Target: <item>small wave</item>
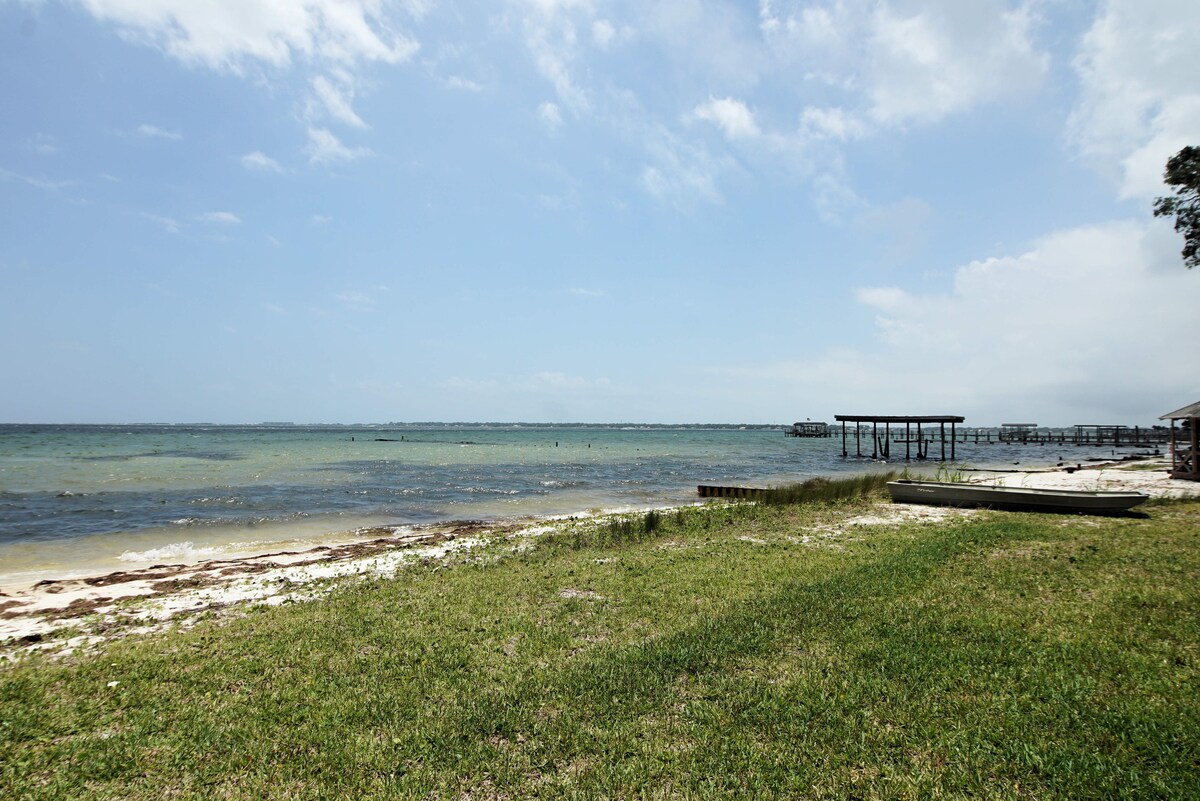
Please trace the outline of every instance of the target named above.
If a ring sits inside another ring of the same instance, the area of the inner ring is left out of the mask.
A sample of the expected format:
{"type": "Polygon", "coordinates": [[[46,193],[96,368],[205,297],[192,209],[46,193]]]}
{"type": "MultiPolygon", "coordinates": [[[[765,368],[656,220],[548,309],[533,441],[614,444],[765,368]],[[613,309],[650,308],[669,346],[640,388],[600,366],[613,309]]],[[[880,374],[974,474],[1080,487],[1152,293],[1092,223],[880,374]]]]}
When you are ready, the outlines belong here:
{"type": "Polygon", "coordinates": [[[157,562],[184,559],[190,560],[214,556],[220,553],[222,549],[209,547],[196,548],[191,541],[184,541],[142,551],[125,551],[117,558],[121,561],[128,562],[157,562]]]}

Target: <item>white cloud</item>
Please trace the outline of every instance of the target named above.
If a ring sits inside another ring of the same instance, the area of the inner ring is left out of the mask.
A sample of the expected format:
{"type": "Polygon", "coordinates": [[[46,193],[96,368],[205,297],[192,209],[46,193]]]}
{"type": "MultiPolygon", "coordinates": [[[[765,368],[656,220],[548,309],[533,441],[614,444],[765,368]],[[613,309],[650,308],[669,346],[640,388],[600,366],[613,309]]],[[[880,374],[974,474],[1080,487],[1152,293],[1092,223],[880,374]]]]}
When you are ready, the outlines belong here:
{"type": "Polygon", "coordinates": [[[355,290],[345,290],[334,296],[336,300],[349,310],[356,311],[367,311],[373,309],[377,303],[377,295],[389,292],[389,287],[382,285],[374,285],[369,291],[355,290]]]}
{"type": "Polygon", "coordinates": [[[538,109],[538,114],[539,118],[546,127],[552,130],[556,130],[562,126],[563,121],[557,104],[548,101],[542,103],[538,109]]]}
{"type": "Polygon", "coordinates": [[[559,102],[579,113],[590,109],[591,103],[587,92],[576,83],[572,74],[572,67],[579,54],[575,23],[565,15],[559,17],[556,13],[558,4],[548,3],[542,13],[529,15],[525,20],[525,44],[533,58],[536,69],[554,88],[559,102]]]}
{"type": "Polygon", "coordinates": [[[38,134],[30,137],[26,141],[26,148],[30,151],[42,156],[56,155],[61,151],[53,137],[43,134],[38,134]]]}
{"type": "Polygon", "coordinates": [[[1139,0],[1107,0],[1084,37],[1074,63],[1081,85],[1081,97],[1072,114],[1070,125],[1071,141],[1086,159],[1118,180],[1123,198],[1144,197],[1162,192],[1161,176],[1167,159],[1185,145],[1195,144],[1200,127],[1200,91],[1194,78],[1200,71],[1200,6],[1188,0],[1165,0],[1148,4],[1139,0]]]}
{"type": "Polygon", "coordinates": [[[868,93],[871,99],[871,116],[882,124],[901,125],[910,122],[934,122],[946,116],[1007,95],[1023,93],[1038,85],[1048,69],[1049,58],[1033,46],[1033,15],[1025,6],[1010,10],[1003,0],[976,0],[970,3],[951,0],[921,4],[919,13],[904,13],[894,10],[899,4],[882,4],[873,12],[869,42],[868,93]]]}
{"type": "Polygon", "coordinates": [[[658,200],[681,207],[688,207],[698,199],[712,203],[721,203],[722,197],[716,185],[717,175],[731,168],[729,160],[713,157],[702,144],[685,142],[676,137],[664,128],[657,128],[646,132],[644,144],[653,162],[642,167],[641,180],[642,188],[658,200]]]}
{"type": "Polygon", "coordinates": [[[350,101],[353,96],[353,89],[350,85],[336,86],[325,76],[317,76],[310,82],[314,100],[310,104],[310,119],[318,107],[335,120],[354,127],[365,128],[366,124],[352,108],[350,101]]]}
{"type": "Polygon", "coordinates": [[[840,107],[823,108],[809,107],[804,109],[801,118],[801,132],[806,138],[811,137],[825,138],[843,141],[865,137],[870,131],[865,123],[840,107]]]}
{"type": "MultiPolygon", "coordinates": [[[[703,85],[719,87],[724,91],[738,91],[755,85],[768,63],[752,18],[747,15],[744,3],[716,2],[697,2],[693,0],[659,0],[635,5],[637,12],[631,27],[633,40],[650,41],[666,56],[673,68],[698,78],[703,85]]],[[[621,37],[625,38],[626,26],[622,26],[621,37]]]]}
{"type": "Polygon", "coordinates": [[[693,117],[711,122],[717,125],[728,139],[745,139],[759,137],[760,131],[753,113],[742,101],[728,97],[719,99],[711,97],[706,103],[697,106],[692,113],[693,117]]]}
{"type": "Polygon", "coordinates": [[[174,131],[169,131],[150,124],[141,124],[136,130],[137,135],[147,138],[161,138],[171,140],[178,140],[182,139],[182,134],[174,131]]]}
{"type": "Polygon", "coordinates": [[[372,154],[371,149],[364,147],[348,148],[331,132],[327,129],[321,128],[309,128],[308,133],[309,140],[305,150],[312,164],[322,164],[353,161],[372,154]]]}
{"type": "Polygon", "coordinates": [[[602,19],[592,22],[592,32],[594,41],[600,49],[607,49],[615,35],[615,29],[611,22],[602,19]]]}
{"type": "MultiPolygon", "coordinates": [[[[419,42],[402,31],[395,12],[400,9],[416,20],[426,15],[430,5],[426,0],[395,2],[384,0],[171,0],[79,0],[96,18],[113,23],[125,38],[155,47],[188,66],[198,65],[237,75],[290,69],[299,65],[312,72],[303,120],[310,128],[320,115],[360,129],[367,125],[352,107],[357,69],[369,63],[398,64],[408,62],[419,49],[419,42]]],[[[336,142],[318,135],[319,141],[309,143],[314,162],[347,160],[364,154],[362,150],[339,149],[336,142]]],[[[136,131],[139,135],[178,139],[181,135],[145,124],[136,131]]]]}
{"type": "Polygon", "coordinates": [[[577,296],[586,297],[604,297],[608,294],[605,290],[600,290],[583,288],[570,288],[567,293],[577,296]]]}
{"type": "Polygon", "coordinates": [[[330,223],[334,219],[330,216],[313,213],[309,219],[309,223],[313,225],[324,225],[330,223]]]}
{"type": "Polygon", "coordinates": [[[207,0],[203,2],[179,2],[175,0],[82,0],[84,7],[98,18],[115,23],[126,37],[151,44],[183,62],[241,74],[249,62],[260,62],[280,69],[300,59],[346,64],[362,61],[397,63],[409,60],[419,47],[417,42],[398,30],[386,11],[389,6],[377,0],[308,0],[302,3],[267,0],[207,0]]]}
{"type": "Polygon", "coordinates": [[[1049,68],[1049,57],[1034,45],[1038,19],[1027,0],[923,0],[895,0],[873,3],[832,0],[761,0],[760,29],[773,60],[767,69],[800,73],[806,83],[844,93],[854,119],[866,115],[883,127],[932,123],[983,104],[1031,92],[1039,86],[1049,68]]]}
{"type": "Polygon", "coordinates": [[[198,215],[197,220],[208,223],[213,223],[225,225],[234,225],[241,224],[242,220],[235,214],[225,211],[217,211],[213,212],[209,212],[198,215]]]}
{"type": "Polygon", "coordinates": [[[860,302],[872,307],[885,311],[901,311],[911,303],[912,298],[908,293],[901,289],[893,287],[869,287],[856,290],[856,297],[860,302]]]}
{"type": "Polygon", "coordinates": [[[254,151],[241,157],[241,164],[247,169],[260,171],[282,173],[284,171],[280,164],[260,151],[254,151]]]}
{"type": "Polygon", "coordinates": [[[868,350],[840,350],[809,361],[726,371],[744,379],[741,389],[748,395],[771,391],[823,397],[840,412],[858,411],[864,398],[874,398],[876,413],[966,414],[968,425],[993,425],[1006,420],[1036,416],[1042,425],[1151,422],[1158,414],[1200,395],[1200,355],[1183,345],[1193,339],[1196,278],[1179,264],[1177,238],[1164,222],[1113,222],[1054,232],[1023,254],[975,261],[958,269],[946,291],[917,291],[885,286],[859,288],[856,299],[876,312],[876,344],[868,350]],[[1154,325],[1127,322],[1132,308],[1155,308],[1154,325]]]}
{"type": "Polygon", "coordinates": [[[459,76],[450,76],[446,79],[446,83],[450,88],[465,91],[476,93],[482,92],[484,88],[481,84],[466,78],[459,76]]]}
{"type": "Polygon", "coordinates": [[[348,308],[352,310],[364,311],[373,308],[376,303],[375,299],[369,294],[365,292],[354,290],[347,290],[336,294],[335,299],[348,308]]]}
{"type": "Polygon", "coordinates": [[[178,234],[182,231],[182,226],[178,221],[173,218],[147,213],[142,213],[141,217],[160,226],[167,232],[173,234],[178,234]]]}
{"type": "Polygon", "coordinates": [[[6,169],[0,168],[0,179],[22,182],[39,189],[52,192],[61,190],[73,185],[74,181],[65,181],[49,179],[42,177],[29,176],[12,172],[6,169]]]}

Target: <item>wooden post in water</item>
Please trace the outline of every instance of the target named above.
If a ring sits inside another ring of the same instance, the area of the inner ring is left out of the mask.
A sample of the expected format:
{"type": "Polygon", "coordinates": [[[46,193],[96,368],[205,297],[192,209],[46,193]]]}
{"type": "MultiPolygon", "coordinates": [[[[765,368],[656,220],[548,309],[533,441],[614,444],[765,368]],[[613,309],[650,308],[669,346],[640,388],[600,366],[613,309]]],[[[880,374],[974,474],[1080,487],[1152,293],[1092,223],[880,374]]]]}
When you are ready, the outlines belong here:
{"type": "Polygon", "coordinates": [[[911,435],[910,422],[905,422],[906,457],[906,461],[910,461],[911,439],[911,435]]]}

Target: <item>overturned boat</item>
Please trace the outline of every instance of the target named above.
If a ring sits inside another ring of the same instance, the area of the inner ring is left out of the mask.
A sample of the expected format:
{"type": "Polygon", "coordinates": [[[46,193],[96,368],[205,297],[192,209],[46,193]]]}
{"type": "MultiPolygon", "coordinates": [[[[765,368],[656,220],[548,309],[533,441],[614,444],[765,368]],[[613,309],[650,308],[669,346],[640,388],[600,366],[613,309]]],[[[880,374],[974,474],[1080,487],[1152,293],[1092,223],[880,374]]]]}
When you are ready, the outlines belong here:
{"type": "Polygon", "coordinates": [[[1149,496],[1143,493],[1122,491],[1087,491],[1031,488],[1010,486],[911,480],[903,479],[887,483],[893,502],[988,508],[1012,510],[1094,514],[1114,514],[1126,511],[1148,500],[1149,496]]]}

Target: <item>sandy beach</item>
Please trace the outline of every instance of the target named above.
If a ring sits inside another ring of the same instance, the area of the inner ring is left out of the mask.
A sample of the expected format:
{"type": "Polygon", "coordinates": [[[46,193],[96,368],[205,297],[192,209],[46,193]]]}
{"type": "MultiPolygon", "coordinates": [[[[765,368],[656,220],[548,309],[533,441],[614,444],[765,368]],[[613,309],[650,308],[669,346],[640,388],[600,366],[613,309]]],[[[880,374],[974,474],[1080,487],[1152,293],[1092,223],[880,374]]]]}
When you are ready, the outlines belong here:
{"type": "MultiPolygon", "coordinates": [[[[88,577],[44,581],[0,593],[0,657],[10,657],[29,650],[45,650],[58,654],[120,636],[150,632],[167,625],[189,625],[206,613],[232,613],[248,604],[278,604],[313,600],[329,590],[336,579],[387,577],[413,563],[459,556],[499,537],[517,542],[550,530],[561,518],[516,524],[465,523],[421,528],[403,527],[375,529],[353,544],[259,554],[237,559],[208,561],[197,564],[164,564],[88,577]]],[[[1104,463],[1077,467],[1020,471],[972,471],[964,479],[973,483],[1081,490],[1138,491],[1157,498],[1200,497],[1200,484],[1168,478],[1165,458],[1121,463],[1104,463]]],[[[941,520],[952,514],[969,514],[971,510],[954,510],[881,503],[869,516],[845,521],[843,529],[910,519],[941,520]]]]}

